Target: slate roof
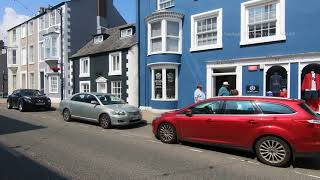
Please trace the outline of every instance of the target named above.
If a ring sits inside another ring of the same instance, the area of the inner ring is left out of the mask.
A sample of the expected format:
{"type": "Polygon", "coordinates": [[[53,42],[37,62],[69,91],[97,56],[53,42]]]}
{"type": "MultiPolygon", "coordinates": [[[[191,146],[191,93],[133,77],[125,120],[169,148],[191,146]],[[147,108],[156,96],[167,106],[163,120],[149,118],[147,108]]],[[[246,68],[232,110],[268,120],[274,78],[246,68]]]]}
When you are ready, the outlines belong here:
{"type": "Polygon", "coordinates": [[[108,29],[106,32],[109,36],[102,42],[98,44],[94,44],[93,39],[84,46],[79,50],[71,57],[72,59],[91,55],[102,53],[115,51],[129,48],[137,44],[135,32],[133,30],[134,34],[135,35],[129,36],[131,37],[120,38],[120,33],[121,29],[125,29],[131,27],[135,27],[135,24],[126,24],[128,25],[124,25],[108,29]]]}

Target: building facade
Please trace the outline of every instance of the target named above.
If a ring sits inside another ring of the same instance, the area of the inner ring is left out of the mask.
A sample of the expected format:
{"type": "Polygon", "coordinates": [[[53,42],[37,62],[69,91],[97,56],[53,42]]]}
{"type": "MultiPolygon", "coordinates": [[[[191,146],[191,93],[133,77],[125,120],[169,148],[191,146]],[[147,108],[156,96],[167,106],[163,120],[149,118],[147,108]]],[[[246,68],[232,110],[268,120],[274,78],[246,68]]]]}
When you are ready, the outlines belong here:
{"type": "Polygon", "coordinates": [[[27,21],[8,30],[9,40],[10,44],[8,46],[13,48],[8,52],[9,86],[9,93],[18,88],[38,89],[49,96],[53,102],[59,102],[61,98],[68,98],[72,93],[73,88],[72,65],[69,60],[72,55],[91,39],[87,38],[96,33],[97,22],[101,28],[107,28],[117,26],[125,23],[125,21],[113,5],[113,0],[98,0],[96,1],[82,0],[77,1],[67,1],[48,8],[40,8],[39,13],[27,21]],[[96,17],[97,11],[104,12],[98,22],[96,17]]]}
{"type": "Polygon", "coordinates": [[[138,106],[139,85],[138,64],[138,47],[135,34],[135,25],[125,25],[111,28],[110,28],[93,36],[92,40],[72,56],[73,68],[73,77],[74,91],[75,93],[82,92],[97,92],[111,94],[115,95],[132,105],[138,106]]]}
{"type": "MultiPolygon", "coordinates": [[[[279,96],[281,91],[287,90],[287,97],[307,100],[305,94],[312,90],[315,94],[320,88],[320,84],[313,83],[307,88],[302,87],[304,83],[312,83],[305,79],[312,71],[320,75],[320,46],[318,42],[320,35],[317,31],[319,25],[312,23],[320,17],[320,12],[317,8],[320,2],[313,0],[303,3],[297,0],[249,0],[238,2],[233,2],[209,0],[194,1],[176,0],[142,0],[137,2],[137,27],[140,47],[139,51],[140,67],[140,105],[147,108],[160,109],[175,109],[183,107],[194,102],[194,94],[197,84],[203,84],[207,98],[216,96],[219,89],[225,81],[229,82],[231,89],[237,89],[241,95],[258,96],[279,96]]],[[[312,105],[314,109],[319,110],[319,100],[312,105]]]]}

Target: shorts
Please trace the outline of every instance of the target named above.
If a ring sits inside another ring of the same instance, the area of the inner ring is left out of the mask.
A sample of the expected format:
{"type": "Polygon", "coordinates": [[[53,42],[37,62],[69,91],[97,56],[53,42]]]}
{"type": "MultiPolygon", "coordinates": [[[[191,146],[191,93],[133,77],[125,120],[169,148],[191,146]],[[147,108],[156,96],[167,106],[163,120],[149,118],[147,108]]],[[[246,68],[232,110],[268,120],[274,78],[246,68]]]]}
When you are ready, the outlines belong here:
{"type": "Polygon", "coordinates": [[[308,100],[310,99],[317,100],[320,96],[319,97],[320,93],[317,91],[305,91],[305,99],[308,100]]]}

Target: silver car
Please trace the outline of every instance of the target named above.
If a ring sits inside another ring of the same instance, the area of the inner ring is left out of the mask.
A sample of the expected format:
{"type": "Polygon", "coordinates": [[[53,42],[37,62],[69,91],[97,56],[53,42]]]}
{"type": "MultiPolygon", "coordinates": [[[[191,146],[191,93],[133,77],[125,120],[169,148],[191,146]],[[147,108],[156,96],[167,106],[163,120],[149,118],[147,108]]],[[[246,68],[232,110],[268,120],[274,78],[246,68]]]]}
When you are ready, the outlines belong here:
{"type": "Polygon", "coordinates": [[[71,121],[72,118],[90,121],[94,122],[98,122],[102,128],[107,129],[113,126],[118,126],[129,125],[139,123],[142,121],[142,116],[140,110],[136,107],[126,104],[123,100],[116,96],[107,94],[97,93],[80,93],[73,95],[70,99],[61,101],[60,104],[60,111],[65,121],[71,121]]]}

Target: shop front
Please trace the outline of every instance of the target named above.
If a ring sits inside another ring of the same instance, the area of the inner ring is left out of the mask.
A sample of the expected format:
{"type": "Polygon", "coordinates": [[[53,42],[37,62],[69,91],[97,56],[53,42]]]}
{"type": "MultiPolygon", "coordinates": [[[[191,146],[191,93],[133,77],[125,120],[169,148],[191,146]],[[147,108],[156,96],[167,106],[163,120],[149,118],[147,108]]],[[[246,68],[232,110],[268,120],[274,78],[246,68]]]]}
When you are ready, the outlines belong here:
{"type": "Polygon", "coordinates": [[[217,95],[217,90],[221,87],[223,82],[227,81],[230,85],[230,89],[237,89],[240,95],[247,96],[263,96],[278,97],[298,99],[303,99],[314,111],[319,112],[320,100],[320,53],[311,53],[307,54],[302,54],[286,56],[263,57],[243,59],[239,59],[209,62],[207,65],[207,97],[213,97],[217,95]]]}

